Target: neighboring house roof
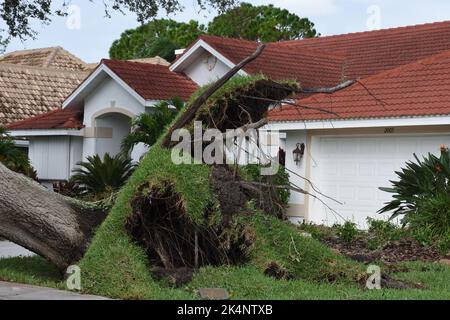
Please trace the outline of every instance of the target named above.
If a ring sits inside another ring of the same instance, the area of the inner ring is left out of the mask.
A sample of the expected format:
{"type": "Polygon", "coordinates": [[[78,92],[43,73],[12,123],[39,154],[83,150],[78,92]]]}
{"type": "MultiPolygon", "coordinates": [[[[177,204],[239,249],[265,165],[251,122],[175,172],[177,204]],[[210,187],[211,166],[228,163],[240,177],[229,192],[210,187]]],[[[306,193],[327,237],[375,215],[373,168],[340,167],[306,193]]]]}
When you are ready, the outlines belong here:
{"type": "Polygon", "coordinates": [[[79,129],[83,128],[83,111],[79,108],[72,107],[70,108],[60,109],[54,110],[48,113],[44,114],[28,119],[16,122],[7,126],[8,130],[17,130],[40,129],[79,129]]]}
{"type": "Polygon", "coordinates": [[[295,103],[312,108],[321,108],[337,114],[335,115],[317,110],[307,109],[286,105],[271,111],[268,118],[272,121],[301,121],[376,118],[386,118],[412,116],[435,116],[450,115],[450,50],[442,53],[363,79],[349,87],[331,94],[317,94],[298,101],[295,103]]]}
{"type": "MultiPolygon", "coordinates": [[[[335,85],[345,79],[352,79],[363,78],[425,58],[450,49],[450,21],[396,28],[332,36],[268,43],[266,49],[259,58],[243,69],[248,73],[253,74],[261,72],[275,79],[296,79],[303,87],[314,87],[335,85]]],[[[196,43],[203,41],[226,59],[236,64],[255,51],[259,44],[254,41],[216,37],[203,35],[184,52],[172,65],[172,69],[182,71],[177,64],[188,55],[195,54],[192,49],[196,43]]]]}
{"type": "Polygon", "coordinates": [[[0,56],[0,63],[12,64],[26,66],[38,67],[50,69],[78,71],[91,71],[92,65],[86,63],[69,52],[60,47],[51,47],[49,48],[45,48],[26,50],[16,51],[0,56]]]}
{"type": "MultiPolygon", "coordinates": [[[[73,97],[73,101],[77,101],[73,96],[84,96],[94,89],[105,76],[102,72],[118,78],[129,88],[134,91],[137,95],[146,101],[165,100],[175,97],[187,100],[198,87],[195,83],[184,75],[171,72],[167,66],[145,62],[119,61],[104,59],[85,81],[70,95],[66,93],[66,96],[73,97]],[[93,88],[87,89],[88,85],[93,88]]],[[[10,124],[7,128],[13,130],[38,129],[79,129],[83,127],[83,111],[77,103],[70,103],[67,107],[17,123],[10,124]]]]}
{"type": "Polygon", "coordinates": [[[164,100],[175,97],[178,97],[186,101],[198,87],[193,81],[183,74],[181,74],[170,71],[168,66],[146,63],[103,59],[102,63],[110,69],[142,97],[146,100],[164,100]]]}
{"type": "Polygon", "coordinates": [[[342,55],[346,58],[346,76],[351,79],[362,78],[425,58],[450,49],[450,21],[432,23],[372,31],[347,34],[281,42],[277,43],[278,48],[286,47],[287,50],[301,50],[306,49],[324,52],[329,52],[333,54],[342,55]]]}
{"type": "MultiPolygon", "coordinates": [[[[305,49],[303,50],[293,50],[288,46],[280,47],[278,43],[268,43],[266,48],[260,57],[245,67],[244,69],[247,73],[254,74],[262,73],[275,79],[288,79],[297,80],[304,87],[333,85],[341,81],[344,75],[344,57],[326,52],[325,53],[314,50],[305,49]]],[[[251,41],[202,35],[199,39],[204,41],[222,54],[234,64],[238,63],[254,52],[259,45],[256,41],[251,41]]]]}
{"type": "Polygon", "coordinates": [[[93,68],[93,64],[88,64],[60,47],[16,51],[0,56],[0,125],[3,125],[39,115],[61,107],[63,101],[85,78],[93,68]]]}
{"type": "Polygon", "coordinates": [[[62,102],[83,80],[87,76],[87,72],[81,72],[49,69],[49,68],[32,67],[2,63],[0,63],[0,125],[5,125],[12,122],[32,117],[60,107],[62,102]]]}
{"type": "Polygon", "coordinates": [[[166,66],[170,66],[171,63],[166,60],[165,59],[158,56],[154,56],[156,57],[147,58],[133,59],[127,61],[146,63],[155,64],[166,66]]]}

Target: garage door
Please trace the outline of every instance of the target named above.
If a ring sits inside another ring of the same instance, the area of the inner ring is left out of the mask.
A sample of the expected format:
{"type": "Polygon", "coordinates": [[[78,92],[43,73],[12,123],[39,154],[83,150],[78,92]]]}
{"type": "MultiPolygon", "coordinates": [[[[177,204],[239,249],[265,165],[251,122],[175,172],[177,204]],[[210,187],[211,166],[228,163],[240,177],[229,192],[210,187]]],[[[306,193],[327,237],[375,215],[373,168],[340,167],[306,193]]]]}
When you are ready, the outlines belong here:
{"type": "Polygon", "coordinates": [[[321,192],[344,203],[340,205],[329,201],[327,202],[334,210],[328,208],[316,200],[311,200],[310,211],[310,219],[316,223],[324,223],[330,225],[336,223],[342,223],[343,218],[353,221],[361,227],[366,227],[366,217],[385,218],[390,215],[382,216],[376,213],[391,197],[388,193],[382,192],[377,188],[390,186],[389,180],[396,180],[395,171],[403,167],[407,160],[412,160],[415,152],[419,157],[430,153],[439,154],[440,144],[450,145],[450,135],[438,135],[404,136],[390,136],[338,137],[340,136],[314,138],[313,145],[313,157],[311,173],[312,178],[321,192]]]}

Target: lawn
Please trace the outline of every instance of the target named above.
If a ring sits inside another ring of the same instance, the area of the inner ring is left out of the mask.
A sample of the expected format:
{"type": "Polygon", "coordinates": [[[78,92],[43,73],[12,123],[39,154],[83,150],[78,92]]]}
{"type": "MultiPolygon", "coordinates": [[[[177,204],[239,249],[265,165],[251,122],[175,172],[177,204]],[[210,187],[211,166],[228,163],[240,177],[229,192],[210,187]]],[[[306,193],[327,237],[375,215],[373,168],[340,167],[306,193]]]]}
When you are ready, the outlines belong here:
{"type": "MultiPolygon", "coordinates": [[[[233,267],[222,266],[217,268],[207,267],[200,269],[191,282],[184,287],[176,289],[168,288],[162,283],[155,287],[151,299],[198,299],[195,290],[199,288],[210,287],[219,287],[228,289],[232,299],[295,299],[299,300],[318,299],[336,299],[340,300],[369,299],[429,299],[450,300],[450,267],[435,263],[405,262],[400,265],[406,269],[394,275],[396,278],[423,285],[423,289],[392,290],[394,289],[372,290],[362,289],[355,285],[343,282],[333,284],[317,283],[313,281],[295,280],[279,280],[263,275],[256,266],[233,267]]],[[[59,272],[49,263],[39,257],[27,257],[25,258],[9,258],[0,260],[0,280],[40,285],[64,289],[64,283],[59,272]]]]}

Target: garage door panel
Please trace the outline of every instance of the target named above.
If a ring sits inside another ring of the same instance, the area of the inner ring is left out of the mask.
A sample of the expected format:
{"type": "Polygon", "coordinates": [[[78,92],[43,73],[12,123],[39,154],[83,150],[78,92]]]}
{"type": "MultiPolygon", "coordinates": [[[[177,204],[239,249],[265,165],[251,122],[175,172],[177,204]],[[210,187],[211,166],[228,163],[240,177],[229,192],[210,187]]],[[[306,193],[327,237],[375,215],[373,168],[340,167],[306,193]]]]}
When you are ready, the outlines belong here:
{"type": "MultiPolygon", "coordinates": [[[[397,180],[395,172],[400,170],[408,160],[414,160],[414,152],[421,158],[429,152],[438,154],[441,144],[450,145],[450,135],[443,135],[413,136],[399,136],[331,137],[321,137],[314,142],[319,145],[313,146],[313,150],[319,150],[318,156],[314,159],[317,166],[313,171],[313,179],[318,188],[325,194],[345,204],[342,205],[330,204],[342,216],[357,223],[361,227],[366,227],[366,217],[382,218],[376,212],[392,199],[390,194],[379,190],[380,187],[391,187],[389,180],[397,180]]],[[[310,218],[316,222],[323,222],[330,218],[330,211],[318,202],[314,201],[310,208],[310,218]]],[[[383,217],[389,217],[389,213],[383,217]]]]}

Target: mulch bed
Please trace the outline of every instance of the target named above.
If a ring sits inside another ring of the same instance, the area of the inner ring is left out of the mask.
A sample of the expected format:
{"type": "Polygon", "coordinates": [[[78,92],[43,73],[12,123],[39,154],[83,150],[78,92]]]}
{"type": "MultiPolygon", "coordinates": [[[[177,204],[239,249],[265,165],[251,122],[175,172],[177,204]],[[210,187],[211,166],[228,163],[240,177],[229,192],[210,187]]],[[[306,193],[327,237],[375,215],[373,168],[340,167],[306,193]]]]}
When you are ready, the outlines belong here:
{"type": "Polygon", "coordinates": [[[354,260],[368,264],[374,261],[379,261],[390,264],[405,261],[427,261],[432,262],[440,260],[442,257],[434,248],[423,246],[415,240],[406,238],[396,241],[391,241],[375,251],[368,248],[367,240],[362,238],[355,239],[350,244],[345,242],[336,236],[333,236],[322,239],[322,242],[336,251],[354,260]]]}

